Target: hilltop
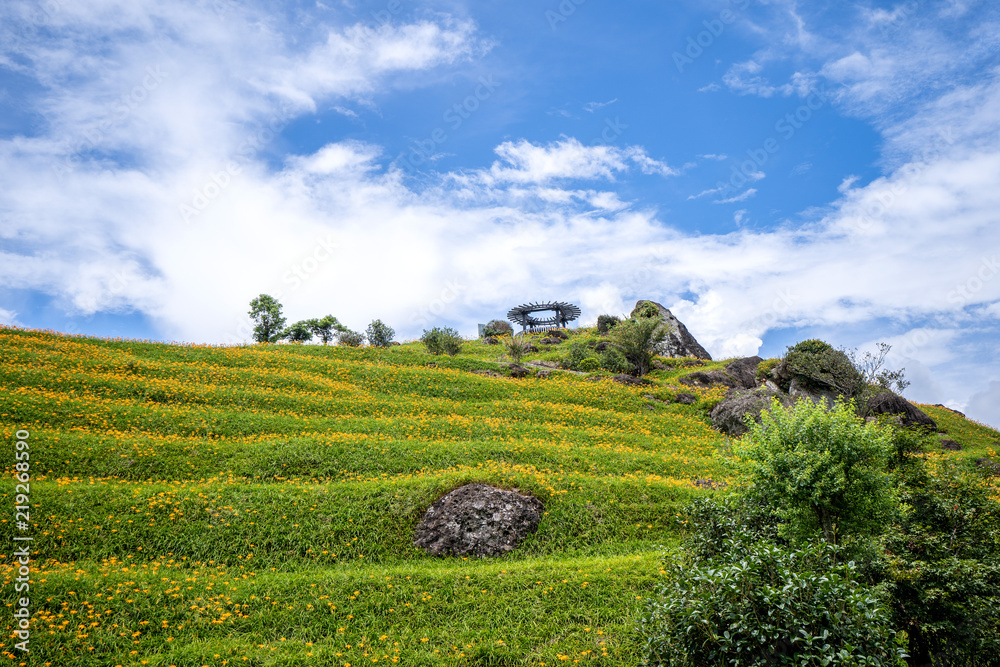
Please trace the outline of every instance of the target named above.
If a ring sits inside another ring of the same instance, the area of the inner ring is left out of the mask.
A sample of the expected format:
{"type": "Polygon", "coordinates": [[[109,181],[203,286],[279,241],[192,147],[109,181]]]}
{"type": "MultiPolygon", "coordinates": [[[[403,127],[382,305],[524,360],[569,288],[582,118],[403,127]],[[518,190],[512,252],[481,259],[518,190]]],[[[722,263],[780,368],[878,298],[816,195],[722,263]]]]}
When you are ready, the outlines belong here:
{"type": "MultiPolygon", "coordinates": [[[[397,661],[403,664],[639,664],[643,649],[634,621],[660,572],[662,551],[679,536],[678,510],[690,499],[713,492],[703,480],[725,483],[727,438],[709,426],[708,412],[724,397],[725,387],[693,387],[678,382],[687,373],[725,368],[727,361],[661,358],[646,387],[619,384],[606,373],[572,373],[556,368],[566,351],[557,344],[525,357],[536,364],[528,378],[510,378],[498,346],[470,340],[457,357],[429,355],[418,342],[383,349],[309,345],[220,347],[93,339],[0,327],[0,419],[6,444],[21,430],[30,432],[33,563],[32,665],[339,665],[397,661]],[[468,482],[483,482],[532,494],[546,506],[539,529],[509,555],[490,560],[430,557],[412,545],[412,531],[432,501],[468,482]]],[[[964,460],[992,456],[1000,434],[942,407],[920,406],[962,450],[940,454],[964,460]]],[[[6,587],[16,571],[9,554],[0,557],[6,587]]],[[[571,337],[593,343],[597,332],[582,329],[571,337]]],[[[15,526],[5,517],[2,528],[9,541],[15,526]]],[[[13,485],[6,486],[3,499],[13,505],[13,485]]],[[[8,453],[4,466],[13,475],[15,458],[8,453]]]]}

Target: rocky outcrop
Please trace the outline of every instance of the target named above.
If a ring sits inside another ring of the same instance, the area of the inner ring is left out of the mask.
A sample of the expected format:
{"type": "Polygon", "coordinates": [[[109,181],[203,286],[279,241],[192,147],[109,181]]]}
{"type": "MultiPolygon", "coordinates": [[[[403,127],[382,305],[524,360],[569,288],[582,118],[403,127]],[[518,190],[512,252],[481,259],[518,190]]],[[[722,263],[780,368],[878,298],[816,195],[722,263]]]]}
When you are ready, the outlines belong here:
{"type": "Polygon", "coordinates": [[[677,319],[668,309],[658,303],[646,300],[639,300],[632,312],[633,316],[643,304],[649,303],[656,307],[662,320],[670,326],[671,332],[663,342],[656,346],[653,353],[664,357],[694,357],[702,359],[711,360],[711,356],[690,333],[684,324],[677,319]]]}
{"type": "Polygon", "coordinates": [[[445,495],[430,506],[416,530],[413,544],[434,555],[441,556],[447,555],[488,557],[513,551],[523,539],[537,530],[544,508],[543,504],[534,497],[482,484],[467,484],[445,495]]]}
{"type": "Polygon", "coordinates": [[[743,389],[753,389],[759,384],[756,375],[758,366],[764,360],[758,356],[752,356],[734,360],[726,366],[725,370],[735,382],[735,385],[743,389]]]}
{"type": "Polygon", "coordinates": [[[868,402],[868,411],[872,414],[886,414],[898,416],[903,426],[925,426],[935,430],[937,426],[934,420],[905,399],[890,391],[885,391],[870,398],[868,402]]]}
{"type": "Polygon", "coordinates": [[[729,396],[715,407],[710,414],[713,426],[725,434],[735,437],[741,436],[749,430],[744,418],[749,415],[758,423],[762,412],[770,407],[772,400],[777,394],[766,388],[757,389],[731,392],[729,396]]]}

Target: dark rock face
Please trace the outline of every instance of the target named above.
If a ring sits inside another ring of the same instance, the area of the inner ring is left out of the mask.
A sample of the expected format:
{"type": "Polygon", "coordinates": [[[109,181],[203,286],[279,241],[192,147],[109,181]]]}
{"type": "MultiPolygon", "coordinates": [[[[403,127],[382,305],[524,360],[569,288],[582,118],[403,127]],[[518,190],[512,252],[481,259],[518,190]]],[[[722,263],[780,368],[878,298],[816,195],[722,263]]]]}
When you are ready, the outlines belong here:
{"type": "Polygon", "coordinates": [[[609,341],[600,341],[594,347],[595,351],[602,352],[612,345],[609,341]]]}
{"type": "Polygon", "coordinates": [[[728,435],[735,437],[741,436],[749,430],[743,419],[748,413],[755,421],[759,422],[761,413],[770,407],[772,398],[776,395],[771,391],[764,388],[753,390],[731,392],[730,396],[718,404],[710,414],[713,426],[728,435]]]}
{"type": "Polygon", "coordinates": [[[873,396],[868,403],[868,410],[874,414],[882,414],[899,415],[902,425],[907,426],[917,425],[929,427],[937,431],[936,422],[925,413],[914,406],[905,399],[892,392],[886,391],[873,396]]]}
{"type": "Polygon", "coordinates": [[[484,342],[489,345],[495,345],[499,344],[499,340],[495,337],[491,336],[487,336],[484,338],[484,342]]]}
{"type": "Polygon", "coordinates": [[[485,557],[500,555],[513,550],[523,539],[537,530],[544,508],[543,504],[536,498],[482,484],[468,484],[453,491],[433,503],[416,529],[414,544],[434,555],[478,556],[485,557]]]}
{"type": "Polygon", "coordinates": [[[512,364],[509,366],[510,372],[510,376],[514,378],[522,378],[526,376],[530,373],[530,370],[518,364],[512,364]]]}
{"type": "Polygon", "coordinates": [[[757,379],[756,374],[758,365],[764,360],[758,356],[753,356],[735,360],[726,366],[725,370],[735,382],[737,386],[743,389],[754,389],[757,385],[757,379]]]}
{"type": "Polygon", "coordinates": [[[953,413],[964,418],[967,416],[961,412],[948,407],[942,404],[934,404],[934,407],[942,408],[948,410],[953,413]]]}
{"type": "Polygon", "coordinates": [[[689,405],[694,403],[698,400],[693,394],[687,393],[678,393],[675,398],[675,402],[689,405]]]}
{"type": "Polygon", "coordinates": [[[962,449],[960,443],[950,439],[941,439],[941,448],[945,450],[954,451],[961,451],[962,449]]]}
{"type": "Polygon", "coordinates": [[[563,339],[559,338],[548,337],[540,340],[539,342],[543,344],[550,345],[555,345],[561,343],[563,339]]]}
{"type": "Polygon", "coordinates": [[[539,348],[533,344],[529,344],[527,351],[531,353],[535,353],[539,352],[539,348]]]}
{"type": "Polygon", "coordinates": [[[713,370],[708,372],[697,371],[689,374],[679,379],[680,383],[695,387],[707,388],[715,384],[721,384],[730,387],[737,387],[737,382],[727,373],[720,370],[713,370]]]}
{"type": "Polygon", "coordinates": [[[642,378],[639,378],[624,374],[619,374],[610,378],[614,381],[622,384],[636,386],[642,386],[652,384],[651,382],[642,378]]]}
{"type": "Polygon", "coordinates": [[[547,332],[548,337],[561,338],[559,339],[565,340],[569,338],[569,335],[564,331],[556,329],[558,330],[551,330],[547,332]]]}
{"type": "Polygon", "coordinates": [[[666,357],[695,357],[701,359],[711,360],[711,356],[697,341],[690,333],[682,322],[677,319],[668,309],[655,302],[640,299],[633,310],[633,314],[645,303],[649,303],[657,307],[661,319],[669,325],[671,325],[672,331],[663,342],[654,348],[654,354],[666,357]]]}

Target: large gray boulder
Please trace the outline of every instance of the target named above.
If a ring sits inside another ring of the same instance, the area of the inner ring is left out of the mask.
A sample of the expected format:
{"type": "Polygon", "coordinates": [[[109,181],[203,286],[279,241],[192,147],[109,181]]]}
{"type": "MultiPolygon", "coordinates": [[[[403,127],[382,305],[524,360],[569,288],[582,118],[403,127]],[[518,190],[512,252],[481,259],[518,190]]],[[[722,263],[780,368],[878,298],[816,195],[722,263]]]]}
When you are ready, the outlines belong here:
{"type": "Polygon", "coordinates": [[[871,397],[868,402],[868,411],[872,414],[886,414],[898,416],[903,426],[925,426],[937,431],[937,424],[932,418],[905,399],[889,390],[871,397]]]}
{"type": "Polygon", "coordinates": [[[737,390],[732,392],[710,412],[710,416],[713,426],[722,432],[733,437],[741,436],[749,430],[744,420],[746,415],[750,415],[753,419],[759,423],[762,412],[770,408],[772,400],[777,394],[763,387],[744,391],[737,390]]]}
{"type": "Polygon", "coordinates": [[[483,484],[467,484],[445,495],[430,506],[415,532],[414,544],[432,554],[440,556],[449,555],[490,557],[513,551],[523,539],[537,530],[544,508],[537,498],[483,484]]]}
{"type": "Polygon", "coordinates": [[[646,300],[639,300],[632,312],[633,316],[644,303],[650,303],[658,309],[660,318],[671,327],[671,332],[663,342],[654,348],[654,354],[665,357],[695,357],[701,359],[711,360],[711,356],[690,333],[683,323],[678,320],[668,309],[658,303],[646,300]]]}

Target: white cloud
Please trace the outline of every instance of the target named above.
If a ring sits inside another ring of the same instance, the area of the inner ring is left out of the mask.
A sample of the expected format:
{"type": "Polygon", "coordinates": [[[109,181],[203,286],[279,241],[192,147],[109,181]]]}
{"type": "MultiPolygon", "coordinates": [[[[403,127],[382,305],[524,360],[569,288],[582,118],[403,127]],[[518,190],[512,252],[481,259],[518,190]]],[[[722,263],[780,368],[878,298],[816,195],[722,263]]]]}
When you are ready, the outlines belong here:
{"type": "Polygon", "coordinates": [[[592,113],[597,110],[615,103],[619,100],[616,98],[605,102],[589,102],[583,106],[585,111],[592,113]]]}
{"type": "Polygon", "coordinates": [[[17,312],[1,308],[0,309],[0,324],[12,326],[23,326],[17,319],[17,312]]]}
{"type": "Polygon", "coordinates": [[[713,203],[718,204],[724,204],[744,201],[752,197],[757,193],[757,189],[753,188],[749,188],[743,192],[732,197],[720,200],[714,200],[713,203]]]}

